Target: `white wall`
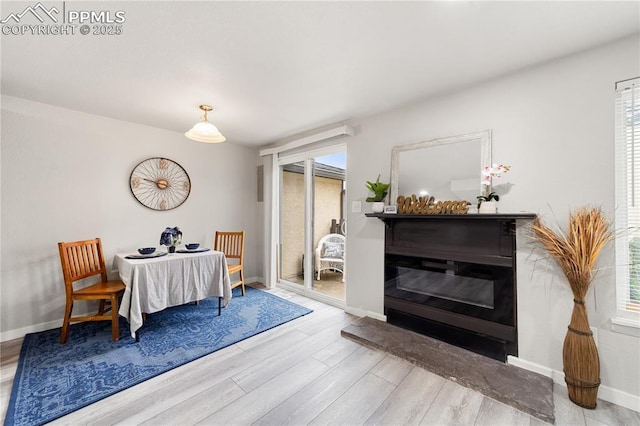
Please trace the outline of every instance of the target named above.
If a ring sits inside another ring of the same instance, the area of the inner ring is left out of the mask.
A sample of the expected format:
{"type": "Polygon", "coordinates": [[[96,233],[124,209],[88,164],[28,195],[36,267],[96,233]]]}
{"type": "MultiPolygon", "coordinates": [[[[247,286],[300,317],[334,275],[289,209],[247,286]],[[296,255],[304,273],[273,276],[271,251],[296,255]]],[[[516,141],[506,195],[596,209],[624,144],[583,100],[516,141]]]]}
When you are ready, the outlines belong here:
{"type": "MultiPolygon", "coordinates": [[[[614,82],[640,75],[640,42],[635,37],[488,82],[482,85],[432,99],[401,109],[350,123],[360,128],[360,132],[348,142],[348,205],[367,196],[364,182],[382,174],[382,180],[388,181],[390,174],[390,150],[395,145],[489,129],[493,130],[493,160],[513,166],[511,171],[495,183],[510,183],[514,186],[499,202],[499,212],[532,212],[541,214],[545,221],[565,224],[568,210],[590,204],[602,206],[612,217],[614,208],[614,82]]],[[[561,273],[543,260],[521,227],[518,251],[518,294],[519,356],[522,363],[549,371],[562,372],[562,344],[572,307],[572,296],[561,273]]],[[[588,298],[588,309],[591,325],[597,328],[601,361],[601,397],[640,409],[640,344],[638,338],[612,331],[610,319],[615,316],[615,285],[613,269],[601,271],[588,298]]],[[[350,310],[364,312],[377,317],[383,315],[383,266],[384,224],[379,220],[350,212],[348,216],[348,252],[347,303],[350,310]]],[[[605,268],[614,264],[613,256],[610,250],[599,264],[605,268]]],[[[363,202],[366,211],[371,207],[363,202]]]]}
{"type": "Polygon", "coordinates": [[[254,277],[260,272],[262,235],[262,226],[257,224],[256,179],[257,150],[232,144],[203,144],[186,139],[183,134],[106,118],[2,95],[1,197],[2,201],[1,236],[0,330],[2,340],[20,337],[26,332],[61,326],[65,297],[56,242],[101,237],[109,268],[115,252],[134,251],[140,246],[158,246],[160,234],[166,226],[179,226],[184,233],[183,242],[198,242],[211,248],[215,230],[245,230],[247,235],[245,259],[246,277],[254,277]],[[182,165],[191,178],[192,190],[186,202],[175,210],[163,212],[147,209],[135,200],[129,188],[130,171],[141,161],[154,156],[168,157],[182,165]]]}

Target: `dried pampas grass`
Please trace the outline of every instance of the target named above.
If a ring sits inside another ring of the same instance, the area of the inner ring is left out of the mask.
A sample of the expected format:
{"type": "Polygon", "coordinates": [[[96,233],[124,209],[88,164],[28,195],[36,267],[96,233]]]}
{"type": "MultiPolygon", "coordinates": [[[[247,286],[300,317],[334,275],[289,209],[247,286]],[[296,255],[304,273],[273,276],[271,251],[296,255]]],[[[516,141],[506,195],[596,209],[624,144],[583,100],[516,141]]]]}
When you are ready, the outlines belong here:
{"type": "Polygon", "coordinates": [[[532,222],[532,228],[535,240],[539,241],[560,267],[567,279],[576,299],[583,300],[593,278],[593,269],[597,259],[604,248],[615,236],[611,228],[610,223],[600,209],[583,207],[570,214],[568,231],[564,233],[560,231],[556,233],[537,218],[532,222]]]}
{"type": "Polygon", "coordinates": [[[599,376],[600,364],[596,346],[590,329],[584,300],[593,278],[593,269],[598,257],[607,244],[615,237],[610,224],[600,208],[583,207],[574,212],[570,213],[568,230],[565,234],[561,231],[556,232],[544,224],[537,218],[532,222],[533,238],[542,244],[562,270],[567,279],[574,296],[574,306],[563,348],[563,366],[570,399],[575,403],[586,408],[596,408],[597,391],[600,381],[599,376]]]}

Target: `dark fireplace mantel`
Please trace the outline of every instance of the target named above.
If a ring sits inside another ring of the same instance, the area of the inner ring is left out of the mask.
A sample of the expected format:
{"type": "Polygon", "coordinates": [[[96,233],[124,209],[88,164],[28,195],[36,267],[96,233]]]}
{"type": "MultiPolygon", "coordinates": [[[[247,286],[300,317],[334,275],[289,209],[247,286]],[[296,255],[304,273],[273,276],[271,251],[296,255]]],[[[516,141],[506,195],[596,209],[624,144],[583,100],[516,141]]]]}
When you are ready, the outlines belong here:
{"type": "Polygon", "coordinates": [[[376,217],[386,223],[385,253],[404,255],[413,255],[417,249],[426,250],[431,254],[444,259],[504,265],[511,265],[511,258],[515,249],[515,233],[516,219],[532,220],[536,215],[532,213],[500,214],[421,215],[417,214],[383,214],[367,213],[366,217],[376,217]]]}
{"type": "Polygon", "coordinates": [[[366,213],[365,216],[378,218],[384,221],[398,219],[423,220],[462,220],[464,221],[469,220],[473,221],[477,220],[484,221],[492,221],[504,219],[523,219],[527,220],[534,219],[537,215],[534,213],[514,213],[478,214],[474,213],[470,214],[396,214],[374,213],[366,213]]]}
{"type": "Polygon", "coordinates": [[[508,354],[517,355],[516,275],[516,221],[535,219],[534,213],[503,214],[430,215],[408,214],[378,214],[368,213],[367,217],[375,217],[385,222],[385,314],[389,323],[420,332],[503,361],[508,354]]]}

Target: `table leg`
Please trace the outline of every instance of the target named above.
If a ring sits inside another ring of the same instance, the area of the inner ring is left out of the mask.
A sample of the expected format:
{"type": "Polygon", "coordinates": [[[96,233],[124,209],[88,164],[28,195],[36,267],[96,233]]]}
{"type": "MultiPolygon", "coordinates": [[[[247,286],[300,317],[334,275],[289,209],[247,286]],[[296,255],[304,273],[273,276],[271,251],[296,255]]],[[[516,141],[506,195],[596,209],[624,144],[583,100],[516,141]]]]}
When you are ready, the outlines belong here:
{"type": "Polygon", "coordinates": [[[221,314],[221,305],[222,297],[219,297],[218,300],[218,311],[220,317],[221,314]]]}
{"type": "Polygon", "coordinates": [[[139,333],[139,331],[136,331],[135,334],[135,340],[137,344],[140,340],[139,333]]]}

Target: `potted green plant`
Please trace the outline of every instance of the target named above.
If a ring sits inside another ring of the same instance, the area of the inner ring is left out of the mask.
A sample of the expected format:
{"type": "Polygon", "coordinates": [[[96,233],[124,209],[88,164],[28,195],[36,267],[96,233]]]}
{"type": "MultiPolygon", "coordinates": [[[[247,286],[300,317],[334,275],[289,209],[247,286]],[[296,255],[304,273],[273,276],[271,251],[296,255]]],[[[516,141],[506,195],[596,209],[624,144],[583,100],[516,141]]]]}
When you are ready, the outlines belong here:
{"type": "Polygon", "coordinates": [[[389,183],[384,183],[380,182],[380,176],[379,174],[375,182],[367,181],[365,186],[368,190],[374,194],[374,196],[367,197],[366,201],[372,203],[372,211],[375,213],[382,213],[384,210],[384,200],[387,194],[388,189],[390,185],[389,183]]]}

